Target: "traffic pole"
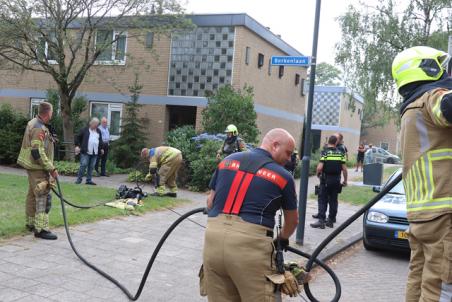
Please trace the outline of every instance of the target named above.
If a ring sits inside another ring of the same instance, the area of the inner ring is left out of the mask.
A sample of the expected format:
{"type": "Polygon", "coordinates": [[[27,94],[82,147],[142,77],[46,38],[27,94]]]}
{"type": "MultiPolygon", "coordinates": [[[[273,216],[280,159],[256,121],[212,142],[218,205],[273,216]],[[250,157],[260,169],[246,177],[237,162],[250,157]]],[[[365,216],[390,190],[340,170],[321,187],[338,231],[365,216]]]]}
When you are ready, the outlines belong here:
{"type": "Polygon", "coordinates": [[[304,132],[303,155],[301,169],[301,173],[299,197],[299,205],[298,210],[299,218],[296,235],[296,243],[303,246],[304,239],[306,216],[308,182],[309,178],[309,168],[311,152],[311,136],[312,114],[315,80],[316,62],[319,27],[321,0],[316,0],[316,6],[314,26],[314,32],[312,49],[311,60],[311,65],[307,111],[305,115],[306,119],[304,125],[306,128],[304,132]]]}

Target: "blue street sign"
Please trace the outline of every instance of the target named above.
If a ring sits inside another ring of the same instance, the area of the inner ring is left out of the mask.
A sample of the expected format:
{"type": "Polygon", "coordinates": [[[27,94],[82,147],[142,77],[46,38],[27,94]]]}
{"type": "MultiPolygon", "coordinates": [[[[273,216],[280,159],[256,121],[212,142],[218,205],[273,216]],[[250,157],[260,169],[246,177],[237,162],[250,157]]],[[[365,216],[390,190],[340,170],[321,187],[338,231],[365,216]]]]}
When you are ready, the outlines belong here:
{"type": "Polygon", "coordinates": [[[271,59],[271,64],[273,65],[294,66],[305,67],[309,67],[310,65],[310,57],[306,56],[272,56],[271,59]]]}

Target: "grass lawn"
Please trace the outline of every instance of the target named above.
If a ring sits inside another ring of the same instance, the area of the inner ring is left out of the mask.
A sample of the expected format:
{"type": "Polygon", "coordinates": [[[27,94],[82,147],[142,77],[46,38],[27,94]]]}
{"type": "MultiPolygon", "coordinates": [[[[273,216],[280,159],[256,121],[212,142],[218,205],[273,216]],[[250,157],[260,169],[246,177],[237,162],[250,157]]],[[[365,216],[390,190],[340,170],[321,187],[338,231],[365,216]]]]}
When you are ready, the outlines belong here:
{"type": "MultiPolygon", "coordinates": [[[[25,200],[28,189],[28,182],[27,177],[3,174],[0,174],[0,238],[5,238],[24,233],[26,233],[25,224],[25,200]]],[[[184,201],[179,199],[156,197],[149,197],[144,200],[144,205],[133,211],[123,210],[105,206],[101,206],[93,209],[77,209],[70,206],[66,206],[68,217],[68,221],[70,225],[92,222],[99,220],[118,216],[139,215],[145,212],[171,206],[184,201]]],[[[116,190],[107,188],[92,186],[78,185],[71,183],[60,183],[64,198],[76,204],[82,204],[87,205],[110,201],[114,199],[116,190]]],[[[63,224],[60,201],[52,192],[52,209],[50,213],[50,227],[63,226],[63,224]]]]}
{"type": "MultiPolygon", "coordinates": [[[[339,201],[350,203],[354,205],[363,205],[367,203],[370,199],[374,197],[377,193],[373,192],[371,187],[351,186],[346,186],[348,187],[343,187],[342,192],[339,196],[339,201]]],[[[317,196],[316,195],[312,194],[308,197],[311,199],[317,200],[317,196]]]]}

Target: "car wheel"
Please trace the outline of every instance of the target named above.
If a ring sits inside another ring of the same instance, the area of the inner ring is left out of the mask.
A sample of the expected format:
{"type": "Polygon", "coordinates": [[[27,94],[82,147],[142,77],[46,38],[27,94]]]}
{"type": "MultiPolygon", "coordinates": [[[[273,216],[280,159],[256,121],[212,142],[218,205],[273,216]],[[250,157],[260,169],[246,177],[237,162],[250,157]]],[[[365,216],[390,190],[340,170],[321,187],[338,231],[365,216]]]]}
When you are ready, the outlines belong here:
{"type": "Polygon", "coordinates": [[[394,164],[395,162],[393,158],[388,158],[387,161],[388,164],[394,164]]]}

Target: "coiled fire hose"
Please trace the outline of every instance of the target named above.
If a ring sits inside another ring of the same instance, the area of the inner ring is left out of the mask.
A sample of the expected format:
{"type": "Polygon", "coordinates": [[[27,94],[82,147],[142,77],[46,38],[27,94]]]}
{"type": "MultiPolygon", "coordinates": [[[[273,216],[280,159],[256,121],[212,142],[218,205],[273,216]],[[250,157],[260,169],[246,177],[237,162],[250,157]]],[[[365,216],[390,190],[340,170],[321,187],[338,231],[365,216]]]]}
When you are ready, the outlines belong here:
{"type": "MultiPolygon", "coordinates": [[[[65,230],[68,240],[73,251],[82,262],[108,280],[118,287],[130,300],[135,301],[139,299],[156,258],[163,245],[169,236],[180,223],[191,216],[198,213],[207,213],[204,207],[191,210],[181,216],[168,228],[159,241],[147,265],[136,293],[132,294],[127,288],[114,278],[87,260],[79,253],[74,244],[70,233],[66,215],[65,203],[78,208],[85,209],[99,206],[104,204],[97,204],[93,206],[81,206],[68,202],[63,196],[58,178],[56,179],[57,189],[52,191],[60,198],[65,230]]],[[[312,254],[309,254],[290,246],[285,250],[308,259],[306,267],[306,272],[310,272],[315,264],[321,267],[330,275],[334,282],[336,290],[335,297],[330,301],[335,302],[339,301],[341,294],[341,287],[339,279],[331,268],[321,260],[317,258],[323,249],[340,233],[369,209],[394,187],[402,179],[402,175],[400,174],[367,204],[339,226],[319,244],[312,254]]],[[[306,294],[310,301],[315,302],[319,302],[313,295],[310,290],[309,283],[304,283],[304,287],[306,294]]]]}

